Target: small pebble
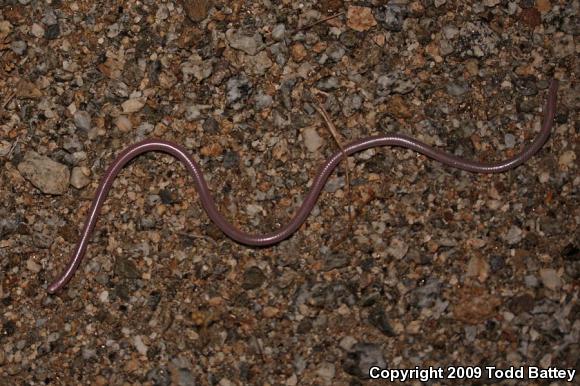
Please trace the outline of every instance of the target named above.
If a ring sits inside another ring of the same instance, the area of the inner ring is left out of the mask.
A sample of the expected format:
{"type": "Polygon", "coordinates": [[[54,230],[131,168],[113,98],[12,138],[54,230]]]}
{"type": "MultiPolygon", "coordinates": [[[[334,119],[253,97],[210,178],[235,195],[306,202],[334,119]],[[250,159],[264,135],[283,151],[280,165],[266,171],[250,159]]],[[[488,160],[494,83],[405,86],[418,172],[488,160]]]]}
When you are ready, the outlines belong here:
{"type": "Polygon", "coordinates": [[[11,46],[12,51],[18,55],[23,55],[26,51],[27,47],[27,43],[26,42],[21,40],[16,40],[18,41],[13,41],[10,46],[11,46]]]}
{"type": "Polygon", "coordinates": [[[327,77],[322,79],[317,82],[316,87],[323,91],[328,91],[336,89],[339,87],[339,81],[337,77],[331,76],[332,77],[327,77]]]}
{"type": "Polygon", "coordinates": [[[82,130],[89,131],[91,128],[91,117],[89,113],[85,111],[78,111],[74,113],[74,122],[77,128],[81,129],[82,130]]]}
{"type": "Polygon", "coordinates": [[[343,366],[345,371],[362,379],[369,379],[369,370],[373,367],[386,368],[387,364],[384,358],[380,345],[373,343],[360,342],[354,345],[343,362],[343,366]]]}
{"type": "Polygon", "coordinates": [[[515,136],[512,134],[508,134],[505,134],[504,139],[505,146],[508,148],[513,148],[515,145],[515,136]]]}
{"type": "Polygon", "coordinates": [[[511,226],[511,227],[507,233],[504,238],[508,243],[508,244],[513,245],[518,243],[522,240],[523,236],[522,234],[523,234],[522,230],[518,227],[514,225],[515,226],[511,226]]]}
{"type": "Polygon", "coordinates": [[[380,24],[384,28],[389,31],[396,32],[402,31],[405,17],[406,17],[402,8],[402,7],[396,4],[392,4],[388,4],[373,8],[374,15],[376,19],[380,24]]]}
{"type": "Polygon", "coordinates": [[[71,176],[70,181],[71,185],[77,189],[82,189],[90,183],[90,178],[88,177],[90,174],[90,170],[85,167],[74,167],[71,172],[71,176]]]}
{"type": "Polygon", "coordinates": [[[558,290],[562,285],[561,279],[555,270],[550,268],[540,269],[540,277],[543,285],[547,288],[554,291],[558,290]]]}
{"type": "Polygon", "coordinates": [[[4,157],[8,155],[9,154],[12,147],[12,144],[9,142],[5,140],[0,140],[0,157],[4,157]]]}
{"type": "Polygon", "coordinates": [[[502,0],[483,0],[483,2],[484,6],[489,7],[493,7],[497,6],[500,2],[502,0]]]}
{"type": "Polygon", "coordinates": [[[132,128],[132,123],[127,116],[121,115],[116,119],[115,124],[120,131],[123,132],[129,132],[132,128]]]}
{"type": "Polygon", "coordinates": [[[148,348],[144,343],[141,336],[140,335],[136,335],[133,340],[135,346],[137,350],[140,354],[145,356],[147,354],[148,348]]]}
{"type": "Polygon", "coordinates": [[[351,351],[353,346],[357,343],[357,341],[354,337],[350,336],[346,336],[341,339],[339,344],[340,348],[346,351],[351,351]]]}
{"type": "Polygon", "coordinates": [[[40,38],[44,37],[45,33],[45,30],[40,24],[34,23],[31,28],[31,34],[36,37],[39,38],[40,38]]]}
{"type": "Polygon", "coordinates": [[[109,301],[109,292],[106,290],[105,290],[101,292],[98,297],[99,297],[99,300],[103,303],[108,303],[109,301]]]}
{"type": "Polygon", "coordinates": [[[247,96],[250,92],[252,88],[252,84],[246,75],[243,73],[231,78],[227,82],[227,99],[228,103],[233,103],[247,96]]]}
{"type": "Polygon", "coordinates": [[[26,261],[26,265],[27,269],[35,273],[37,273],[41,271],[42,267],[31,258],[26,261]]]}
{"type": "Polygon", "coordinates": [[[132,98],[134,99],[129,99],[126,101],[122,103],[122,108],[124,113],[127,114],[139,111],[140,110],[144,107],[145,103],[144,99],[138,98],[132,98]]]}
{"type": "Polygon", "coordinates": [[[69,184],[70,178],[70,173],[68,168],[64,165],[54,161],[48,157],[40,155],[32,150],[26,153],[22,162],[18,164],[18,169],[22,176],[28,180],[36,187],[44,193],[58,195],[65,193],[69,184]]]}
{"type": "Polygon", "coordinates": [[[332,380],[335,376],[336,371],[335,366],[334,364],[327,362],[323,362],[316,371],[317,375],[324,379],[327,382],[332,380]]]}
{"type": "Polygon", "coordinates": [[[271,35],[273,40],[274,39],[276,41],[281,41],[284,37],[286,31],[285,26],[284,24],[277,24],[272,30],[271,35]]]}
{"type": "Polygon", "coordinates": [[[262,47],[263,43],[261,35],[257,33],[251,36],[248,36],[240,32],[233,29],[226,30],[226,38],[231,47],[237,50],[241,50],[247,54],[253,56],[257,54],[262,47]]]}
{"type": "Polygon", "coordinates": [[[407,253],[409,249],[409,247],[402,239],[394,237],[395,238],[392,238],[389,246],[387,250],[387,253],[392,256],[396,259],[399,260],[403,258],[407,253]]]}
{"type": "Polygon", "coordinates": [[[305,145],[308,151],[315,152],[323,145],[324,141],[319,135],[315,128],[307,128],[303,131],[302,135],[304,139],[305,145]]]}
{"type": "Polygon", "coordinates": [[[463,95],[469,91],[469,85],[465,82],[449,82],[446,87],[447,93],[453,96],[459,96],[463,95]]]}

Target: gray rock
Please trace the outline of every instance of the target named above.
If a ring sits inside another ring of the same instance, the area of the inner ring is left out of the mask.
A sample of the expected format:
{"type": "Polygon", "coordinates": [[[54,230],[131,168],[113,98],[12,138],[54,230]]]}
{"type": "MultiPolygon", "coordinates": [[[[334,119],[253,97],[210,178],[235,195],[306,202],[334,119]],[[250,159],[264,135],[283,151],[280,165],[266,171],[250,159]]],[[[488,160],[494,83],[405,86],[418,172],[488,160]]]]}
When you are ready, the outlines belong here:
{"type": "Polygon", "coordinates": [[[340,44],[334,43],[336,44],[332,44],[326,49],[326,53],[328,57],[332,60],[336,62],[340,61],[345,54],[345,49],[340,44]]]}
{"type": "Polygon", "coordinates": [[[204,106],[193,104],[189,104],[186,106],[185,113],[185,120],[189,122],[197,120],[201,118],[202,118],[202,108],[203,110],[204,106]]]}
{"type": "Polygon", "coordinates": [[[512,134],[508,134],[505,134],[504,138],[505,146],[508,148],[513,148],[515,145],[515,136],[512,134]]]}
{"type": "Polygon", "coordinates": [[[513,245],[519,243],[522,239],[522,230],[518,227],[514,225],[510,228],[508,232],[504,237],[505,240],[508,244],[513,245]]]}
{"type": "Polygon", "coordinates": [[[276,41],[281,41],[284,37],[286,31],[285,26],[284,24],[278,24],[272,29],[271,33],[272,39],[274,39],[276,41]]]}
{"type": "Polygon", "coordinates": [[[480,21],[474,22],[465,22],[461,27],[460,31],[461,39],[458,39],[456,49],[459,55],[463,57],[473,57],[482,58],[491,55],[496,54],[501,41],[498,35],[491,29],[487,23],[480,21]]]}
{"type": "Polygon", "coordinates": [[[339,81],[337,77],[331,76],[330,77],[326,77],[319,80],[316,85],[317,88],[324,91],[328,91],[336,89],[339,87],[339,81]]]}
{"type": "Polygon", "coordinates": [[[454,48],[450,41],[446,40],[447,39],[442,39],[440,42],[440,52],[442,56],[447,56],[454,52],[454,48]]]}
{"type": "Polygon", "coordinates": [[[70,178],[70,172],[67,166],[54,161],[33,151],[30,151],[25,154],[23,161],[18,164],[18,169],[22,176],[31,182],[37,188],[45,194],[49,194],[60,195],[65,193],[68,187],[70,178]]]}
{"type": "Polygon", "coordinates": [[[162,367],[157,367],[159,368],[154,368],[147,372],[146,377],[147,380],[158,386],[169,386],[171,383],[171,377],[169,372],[166,368],[162,367]]]}
{"type": "Polygon", "coordinates": [[[388,4],[375,8],[374,13],[375,19],[379,22],[381,26],[389,31],[398,32],[402,30],[405,17],[406,17],[404,9],[398,5],[394,4],[388,4]]]}
{"type": "Polygon", "coordinates": [[[333,193],[335,192],[342,187],[345,186],[345,177],[339,177],[335,178],[333,177],[328,180],[324,187],[324,191],[327,192],[333,193]]]}
{"type": "Polygon", "coordinates": [[[409,303],[415,304],[420,308],[430,308],[434,306],[440,297],[442,283],[436,279],[429,279],[422,287],[418,287],[411,291],[409,299],[409,303]]]}
{"type": "Polygon", "coordinates": [[[454,38],[458,35],[460,31],[455,26],[451,25],[447,25],[443,27],[442,32],[443,30],[443,35],[449,40],[453,39],[454,38]]]}
{"type": "Polygon", "coordinates": [[[93,358],[96,358],[96,350],[94,349],[85,347],[85,348],[82,349],[82,356],[84,360],[89,360],[93,358]]]}
{"type": "Polygon", "coordinates": [[[42,19],[41,20],[44,24],[48,26],[52,25],[57,24],[58,20],[54,10],[50,9],[51,8],[46,8],[45,13],[42,19]]]}
{"type": "Polygon", "coordinates": [[[231,104],[249,95],[252,89],[252,85],[246,75],[243,73],[239,75],[231,78],[227,82],[227,102],[231,104]]]}
{"type": "Polygon", "coordinates": [[[380,76],[377,80],[377,93],[381,96],[392,94],[401,94],[403,95],[408,93],[415,89],[415,83],[409,79],[402,79],[400,73],[394,72],[380,76]]]}
{"type": "Polygon", "coordinates": [[[143,216],[145,217],[141,217],[139,221],[140,229],[143,230],[151,229],[155,228],[156,224],[156,218],[152,216],[143,216]]]}
{"type": "Polygon", "coordinates": [[[277,43],[270,46],[269,50],[274,58],[276,63],[281,66],[283,66],[288,60],[288,50],[287,46],[282,43],[277,43]]]}
{"type": "Polygon", "coordinates": [[[469,85],[465,82],[455,81],[453,81],[448,83],[446,87],[447,93],[453,96],[459,96],[463,95],[469,91],[469,85]]]}
{"type": "Polygon", "coordinates": [[[261,49],[263,46],[262,36],[258,33],[257,33],[252,36],[245,35],[239,31],[232,29],[226,30],[226,38],[231,47],[237,50],[240,50],[252,56],[256,55],[261,49]]]}
{"type": "Polygon", "coordinates": [[[91,117],[89,113],[85,111],[76,111],[73,118],[75,124],[77,128],[87,131],[91,130],[91,117]]]}
{"type": "Polygon", "coordinates": [[[24,41],[20,40],[16,40],[11,43],[11,47],[12,51],[18,55],[23,55],[26,51],[27,47],[27,43],[24,41]]]}
{"type": "Polygon", "coordinates": [[[136,130],[137,134],[137,138],[143,138],[147,136],[153,131],[155,127],[152,123],[148,122],[142,122],[137,128],[136,130]]]}
{"type": "Polygon", "coordinates": [[[259,93],[255,98],[255,105],[256,109],[261,110],[262,110],[272,105],[273,101],[273,99],[270,95],[259,93]]]}
{"type": "Polygon", "coordinates": [[[538,286],[538,279],[533,275],[528,275],[524,277],[524,281],[527,287],[529,287],[533,288],[538,286]]]}
{"type": "Polygon", "coordinates": [[[387,364],[384,358],[382,350],[378,344],[362,342],[354,345],[347,355],[347,357],[344,362],[344,370],[348,373],[362,379],[366,379],[370,378],[369,373],[370,368],[376,366],[380,368],[386,368],[387,364]]]}
{"type": "Polygon", "coordinates": [[[169,12],[167,6],[164,4],[160,4],[155,15],[156,21],[162,21],[168,18],[169,14],[169,12]]]}

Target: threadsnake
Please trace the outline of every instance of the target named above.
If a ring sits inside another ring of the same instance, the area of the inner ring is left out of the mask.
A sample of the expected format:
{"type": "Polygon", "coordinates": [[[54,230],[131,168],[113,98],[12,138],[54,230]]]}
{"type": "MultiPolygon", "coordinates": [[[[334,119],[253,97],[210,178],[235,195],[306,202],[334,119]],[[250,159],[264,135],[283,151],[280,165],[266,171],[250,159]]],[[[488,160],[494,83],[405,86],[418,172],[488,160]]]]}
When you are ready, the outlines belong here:
{"type": "Polygon", "coordinates": [[[263,235],[249,234],[233,226],[218,211],[199,165],[189,155],[186,149],[178,144],[158,139],[148,139],[130,146],[120,153],[107,170],[98,187],[78,242],[66,268],[58,278],[48,286],[48,292],[52,294],[63,288],[71,279],[82,260],[97,220],[98,215],[114,180],[122,168],[130,161],[141,154],[152,151],[170,154],[182,162],[191,175],[203,207],[212,221],[230,238],[241,244],[252,246],[271,246],[291,236],[304,222],[312,210],[328,178],[336,167],[345,157],[370,148],[386,146],[394,146],[410,149],[451,167],[475,173],[500,173],[515,168],[530,159],[546,142],[550,134],[555,114],[557,97],[558,81],[553,78],[550,82],[542,126],[535,139],[518,154],[506,160],[495,163],[485,163],[463,159],[432,147],[418,140],[405,135],[397,134],[367,137],[352,142],[344,146],[344,151],[338,151],[323,164],[314,179],[310,189],[299,209],[288,223],[277,230],[263,235]]]}

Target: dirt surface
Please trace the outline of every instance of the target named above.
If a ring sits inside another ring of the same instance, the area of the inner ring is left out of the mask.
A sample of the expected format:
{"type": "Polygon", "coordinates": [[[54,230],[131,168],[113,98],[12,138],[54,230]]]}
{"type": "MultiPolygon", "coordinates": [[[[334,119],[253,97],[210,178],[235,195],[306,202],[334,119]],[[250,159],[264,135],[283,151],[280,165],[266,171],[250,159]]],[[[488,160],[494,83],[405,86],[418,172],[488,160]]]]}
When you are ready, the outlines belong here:
{"type": "MultiPolygon", "coordinates": [[[[0,384],[195,385],[339,385],[382,384],[368,379],[369,366],[409,369],[458,365],[509,367],[525,365],[579,370],[579,312],[578,105],[578,0],[392,1],[171,1],[1,0],[0,17],[0,384]],[[518,152],[539,130],[548,82],[553,76],[561,81],[553,134],[539,153],[518,169],[495,175],[476,175],[447,167],[407,150],[386,147],[361,153],[349,159],[354,227],[349,231],[344,162],[336,169],[309,220],[290,239],[270,248],[248,248],[229,240],[206,217],[186,169],[168,155],[146,154],[128,165],[116,180],[79,271],[62,293],[48,296],[46,288],[68,261],[101,175],[122,149],[143,138],[157,137],[183,144],[201,165],[219,208],[231,222],[247,231],[267,233],[289,220],[304,196],[317,167],[339,148],[315,107],[315,90],[325,92],[324,106],[345,142],[374,134],[404,133],[462,157],[490,161],[504,159],[518,152]]],[[[485,372],[472,383],[496,382],[485,372]]],[[[535,383],[565,383],[554,378],[535,383]]]]}

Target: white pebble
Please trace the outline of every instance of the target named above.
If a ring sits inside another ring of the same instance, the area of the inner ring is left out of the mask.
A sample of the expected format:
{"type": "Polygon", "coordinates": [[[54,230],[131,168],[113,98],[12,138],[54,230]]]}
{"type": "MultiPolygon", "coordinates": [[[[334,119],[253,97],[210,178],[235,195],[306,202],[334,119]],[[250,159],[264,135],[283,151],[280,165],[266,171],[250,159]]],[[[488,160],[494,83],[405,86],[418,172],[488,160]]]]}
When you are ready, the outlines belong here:
{"type": "Polygon", "coordinates": [[[303,136],[305,143],[306,148],[311,152],[315,152],[322,146],[323,142],[323,140],[319,135],[315,128],[306,128],[303,133],[303,136]]]}
{"type": "Polygon", "coordinates": [[[139,335],[138,335],[134,337],[134,344],[138,352],[142,355],[146,355],[147,353],[148,348],[147,347],[144,343],[141,336],[139,335]]]}
{"type": "Polygon", "coordinates": [[[99,294],[99,300],[104,303],[108,303],[109,301],[109,293],[106,289],[99,294]]]}

